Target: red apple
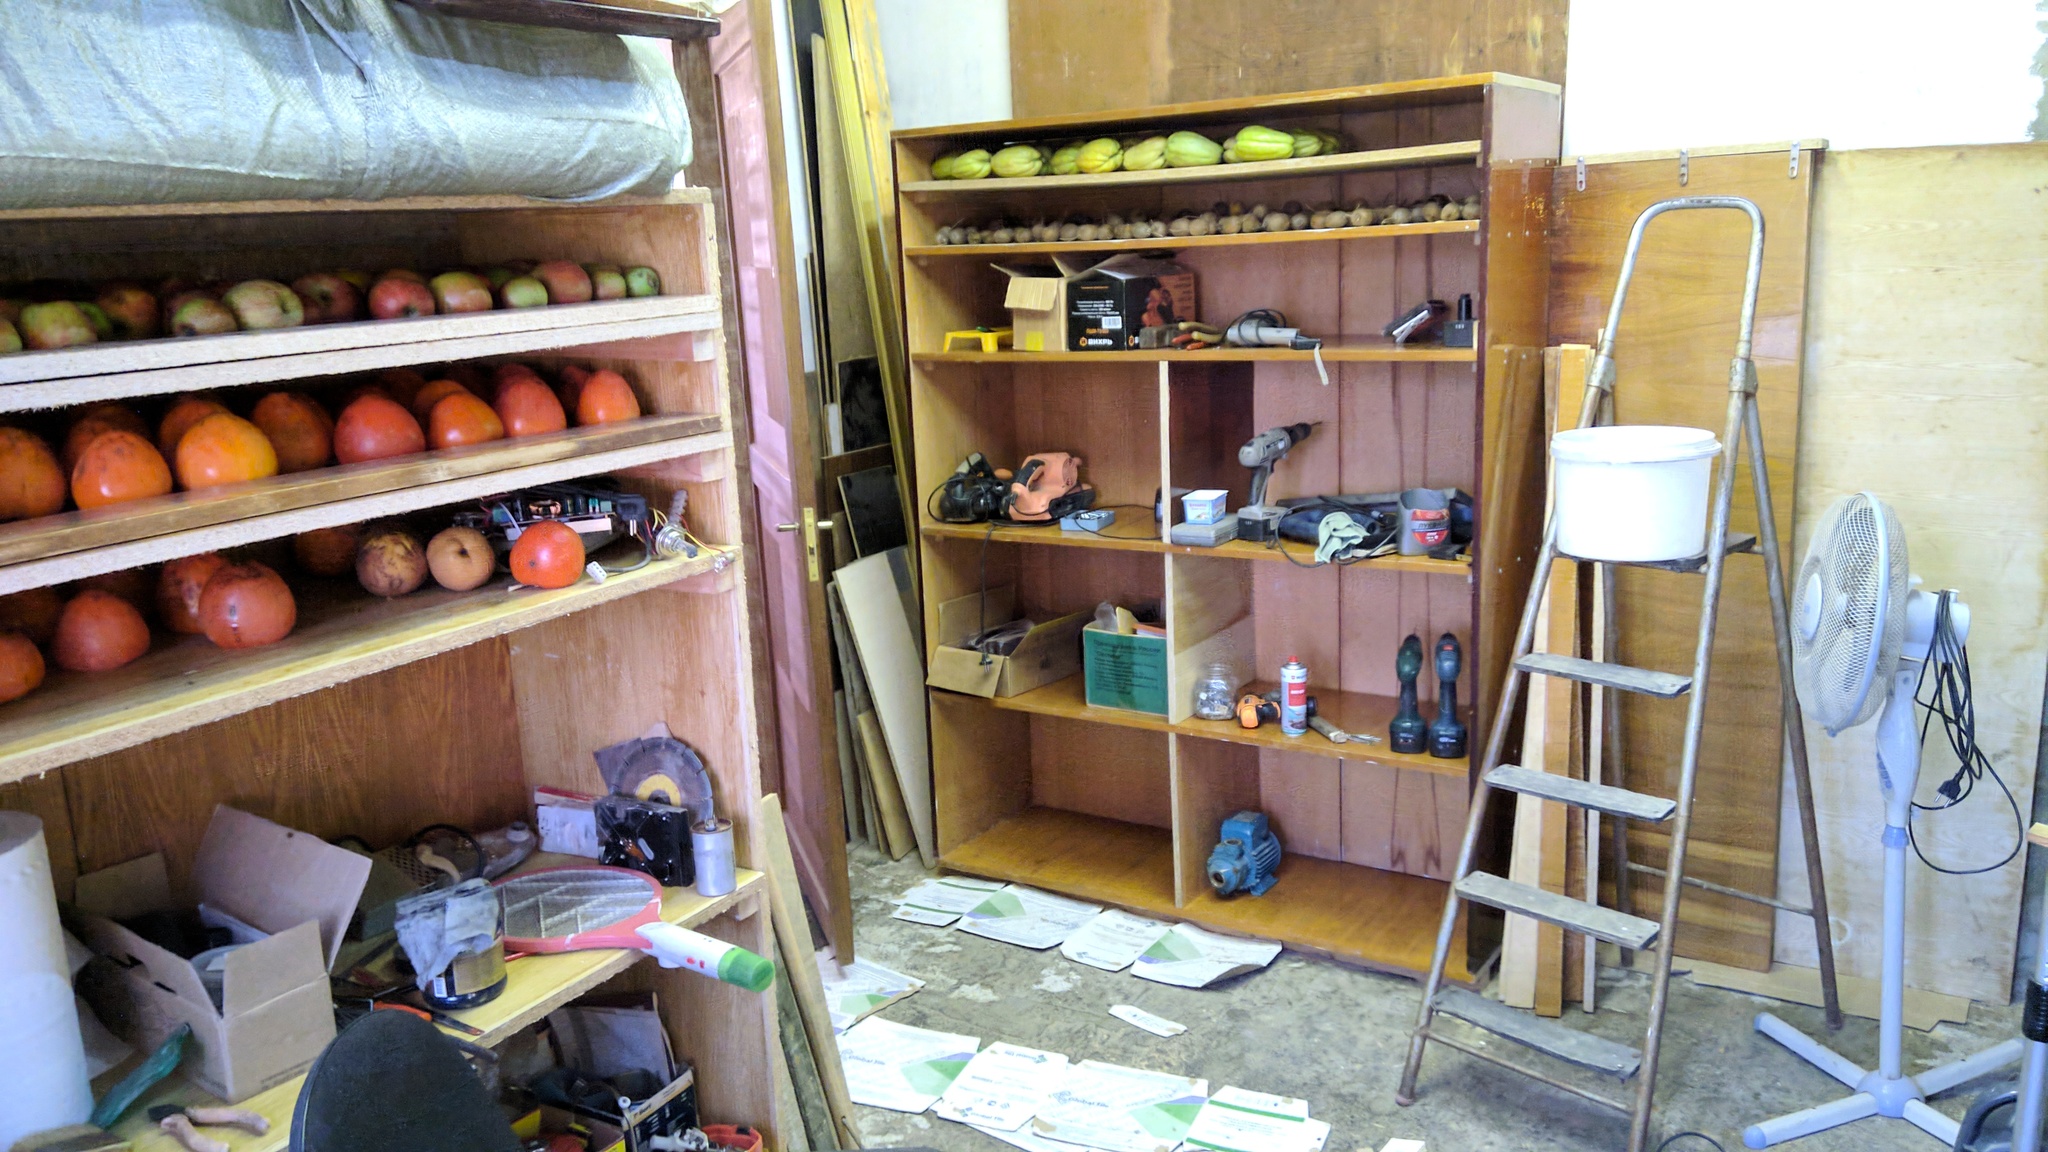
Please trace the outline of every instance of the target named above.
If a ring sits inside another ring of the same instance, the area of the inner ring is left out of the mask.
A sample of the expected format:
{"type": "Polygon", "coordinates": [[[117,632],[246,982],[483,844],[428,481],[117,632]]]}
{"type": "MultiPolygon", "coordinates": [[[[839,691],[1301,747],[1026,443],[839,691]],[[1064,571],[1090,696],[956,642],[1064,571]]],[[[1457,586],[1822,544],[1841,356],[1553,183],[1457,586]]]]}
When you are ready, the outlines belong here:
{"type": "Polygon", "coordinates": [[[359,317],[360,294],[349,281],[334,273],[312,273],[293,281],[292,289],[300,296],[305,307],[305,323],[312,324],[353,321],[359,317]]]}
{"type": "Polygon", "coordinates": [[[303,302],[291,288],[273,280],[255,279],[236,284],[223,295],[222,300],[234,313],[241,327],[250,330],[266,330],[300,326],[305,320],[303,302]]]}
{"type": "Polygon", "coordinates": [[[464,271],[449,271],[435,276],[429,285],[439,311],[444,314],[486,311],[494,308],[490,283],[475,273],[464,271]]]}
{"type": "Polygon", "coordinates": [[[5,319],[12,323],[18,322],[23,309],[30,302],[24,299],[11,297],[0,297],[0,319],[5,319]]]}
{"type": "Polygon", "coordinates": [[[628,293],[628,287],[622,271],[616,265],[592,264],[585,267],[591,282],[593,299],[608,300],[625,298],[628,293]]]}
{"type": "Polygon", "coordinates": [[[424,285],[429,282],[425,276],[411,269],[398,268],[387,270],[376,277],[377,280],[393,279],[393,278],[410,280],[424,285]]]}
{"type": "Polygon", "coordinates": [[[113,323],[117,339],[139,339],[157,336],[161,327],[158,300],[154,294],[132,282],[117,282],[104,286],[95,302],[113,323]]]}
{"type": "Polygon", "coordinates": [[[67,300],[27,305],[22,310],[18,327],[27,346],[32,349],[53,349],[97,342],[98,336],[90,320],[78,304],[67,300]]]}
{"type": "Polygon", "coordinates": [[[549,292],[545,285],[531,276],[518,276],[507,281],[499,290],[499,298],[503,307],[510,309],[544,306],[549,303],[549,292]]]}
{"type": "Polygon", "coordinates": [[[434,295],[423,281],[387,275],[371,286],[368,298],[370,315],[378,319],[385,319],[433,315],[436,309],[434,295]]]}
{"type": "Polygon", "coordinates": [[[587,302],[592,299],[593,288],[589,274],[579,265],[571,261],[557,260],[542,263],[533,270],[533,276],[546,287],[551,304],[587,302]]]}

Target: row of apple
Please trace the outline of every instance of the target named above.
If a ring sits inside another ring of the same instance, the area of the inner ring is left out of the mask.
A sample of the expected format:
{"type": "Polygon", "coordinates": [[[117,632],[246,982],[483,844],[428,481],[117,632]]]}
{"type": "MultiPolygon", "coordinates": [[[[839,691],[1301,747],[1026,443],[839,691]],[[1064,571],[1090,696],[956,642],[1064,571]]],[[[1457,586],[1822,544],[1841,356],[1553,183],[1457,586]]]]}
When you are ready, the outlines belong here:
{"type": "MultiPolygon", "coordinates": [[[[233,559],[211,552],[172,560],[156,568],[133,569],[84,580],[64,590],[45,587],[0,597],[0,704],[24,697],[44,683],[49,661],[71,672],[100,673],[122,668],[147,654],[155,643],[149,615],[172,636],[201,636],[222,649],[257,648],[288,637],[298,623],[297,596],[277,569],[251,558],[233,559]]],[[[449,526],[426,541],[401,522],[317,529],[294,538],[292,552],[302,572],[329,578],[352,572],[363,589],[388,600],[422,588],[429,575],[443,588],[465,592],[482,586],[496,574],[497,560],[488,539],[473,527],[449,526]]],[[[567,524],[552,520],[529,525],[512,547],[506,563],[516,582],[544,588],[564,588],[582,579],[586,553],[579,535],[567,524]]]]}
{"type": "Polygon", "coordinates": [[[180,279],[165,280],[153,290],[133,281],[40,286],[32,293],[44,300],[0,293],[0,352],[55,349],[112,340],[148,339],[167,334],[182,337],[329,323],[489,311],[661,295],[661,279],[653,268],[554,261],[515,261],[480,269],[455,269],[429,277],[408,269],[391,269],[375,276],[352,270],[311,273],[288,284],[268,279],[202,284],[180,279]]]}
{"type": "Polygon", "coordinates": [[[60,513],[70,503],[82,511],[164,495],[177,488],[196,490],[340,464],[349,464],[565,430],[632,419],[641,415],[641,405],[629,382],[617,372],[564,365],[552,385],[531,365],[513,362],[485,369],[470,363],[441,367],[432,379],[411,368],[386,369],[371,380],[344,387],[331,408],[303,391],[276,391],[264,395],[242,414],[231,410],[223,396],[189,394],[173,398],[152,426],[136,408],[115,401],[94,405],[55,421],[57,447],[28,427],[0,427],[0,522],[60,513]]]}

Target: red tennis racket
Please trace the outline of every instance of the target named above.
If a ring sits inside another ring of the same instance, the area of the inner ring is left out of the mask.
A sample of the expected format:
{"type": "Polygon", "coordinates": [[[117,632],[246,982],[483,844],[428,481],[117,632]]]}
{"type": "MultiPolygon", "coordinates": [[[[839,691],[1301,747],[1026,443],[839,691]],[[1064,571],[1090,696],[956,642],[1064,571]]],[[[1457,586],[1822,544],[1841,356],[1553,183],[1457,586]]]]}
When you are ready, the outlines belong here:
{"type": "Polygon", "coordinates": [[[662,889],[654,878],[630,869],[593,865],[558,867],[515,875],[496,881],[503,903],[505,943],[508,953],[554,953],[611,948],[648,950],[648,942],[637,929],[660,922],[662,889]]]}

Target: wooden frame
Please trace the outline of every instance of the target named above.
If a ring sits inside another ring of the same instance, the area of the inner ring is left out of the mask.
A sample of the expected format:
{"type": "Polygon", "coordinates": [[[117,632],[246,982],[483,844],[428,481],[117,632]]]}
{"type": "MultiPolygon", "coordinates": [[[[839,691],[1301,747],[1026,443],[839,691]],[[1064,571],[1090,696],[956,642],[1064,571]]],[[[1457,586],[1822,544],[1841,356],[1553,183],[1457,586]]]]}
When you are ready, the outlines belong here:
{"type": "MultiPolygon", "coordinates": [[[[941,863],[1412,975],[1426,971],[1471,783],[1469,762],[1192,718],[1192,686],[1207,662],[1225,661],[1258,692],[1290,655],[1306,660],[1321,713],[1346,730],[1383,737],[1394,708],[1393,654],[1403,634],[1454,632],[1467,647],[1460,699],[1483,732],[1540,530],[1547,199],[1558,139],[1558,89],[1522,78],[1484,75],[895,134],[919,494],[930,493],[970,450],[1006,466],[1034,450],[1072,451],[1117,521],[1097,534],[921,521],[926,636],[936,635],[936,605],[989,585],[1015,584],[1020,610],[1036,620],[1113,601],[1160,600],[1168,634],[1166,716],[1088,706],[1080,676],[994,701],[931,690],[932,753],[941,863]],[[1305,350],[1241,347],[1199,352],[940,352],[942,332],[1003,323],[1003,280],[992,259],[1169,249],[1197,273],[1202,318],[1220,324],[1253,307],[1275,307],[1325,342],[1326,388],[1305,350]],[[1481,528],[1469,557],[1396,557],[1313,568],[1313,548],[1234,542],[1212,549],[1172,545],[1151,513],[1156,492],[1220,486],[1242,504],[1249,480],[1234,451],[1260,428],[1303,420],[1321,423],[1274,474],[1276,496],[1454,486],[1473,494],[1481,528]],[[1484,197],[1479,221],[1119,242],[937,245],[937,228],[986,215],[1202,209],[1211,199],[1406,202],[1437,192],[1484,197]],[[1303,160],[1088,176],[931,182],[930,160],[967,142],[1046,140],[1192,127],[1217,135],[1250,121],[1340,129],[1357,151],[1303,160]],[[1216,898],[1204,869],[1220,820],[1243,807],[1265,810],[1287,846],[1279,884],[1264,897],[1216,898]],[[1481,303],[1479,347],[1393,346],[1379,328],[1416,300],[1464,293],[1481,303]]],[[[1458,955],[1451,976],[1469,981],[1480,968],[1458,955]]],[[[1477,960],[1498,929],[1471,934],[1477,960]]],[[[1424,678],[1424,709],[1434,712],[1435,683],[1424,678]]]]}
{"type": "MultiPolygon", "coordinates": [[[[497,355],[616,368],[636,385],[642,420],[457,452],[304,473],[217,491],[0,528],[0,583],[11,591],[231,545],[266,555],[294,531],[447,505],[531,483],[610,474],[660,508],[687,492],[689,527],[707,549],[559,591],[512,590],[502,578],[469,593],[429,592],[378,602],[348,586],[299,582],[300,629],[276,646],[232,653],[189,639],[98,677],[54,671],[38,692],[0,708],[0,806],[32,810],[45,820],[62,898],[76,875],[159,850],[176,878],[185,874],[214,804],[230,803],[323,838],[349,833],[386,845],[433,821],[487,829],[528,815],[535,786],[603,792],[591,752],[661,722],[700,751],[711,771],[718,811],[734,820],[742,866],[763,859],[753,673],[741,543],[740,460],[722,335],[716,229],[707,192],[566,206],[503,198],[199,205],[0,213],[0,269],[6,276],[276,273],[315,267],[478,264],[531,255],[653,264],[663,275],[666,297],[569,308],[478,335],[511,319],[499,313],[45,353],[36,378],[0,385],[0,408],[156,393],[162,371],[204,368],[212,385],[260,384],[376,367],[497,355]]],[[[778,1114],[775,1000],[690,974],[639,964],[631,951],[513,961],[514,992],[468,1014],[490,1044],[600,983],[657,988],[676,1053],[694,1065],[703,1113],[779,1133],[795,1118],[778,1114]]],[[[737,892],[711,901],[672,889],[665,915],[773,957],[760,876],[743,868],[737,892]]],[[[292,1080],[246,1102],[273,1120],[270,1136],[236,1143],[245,1152],[283,1149],[299,1082],[292,1080]]],[[[146,1152],[176,1148],[136,1107],[118,1133],[146,1152]]],[[[175,1077],[142,1104],[204,1102],[175,1077]]]]}

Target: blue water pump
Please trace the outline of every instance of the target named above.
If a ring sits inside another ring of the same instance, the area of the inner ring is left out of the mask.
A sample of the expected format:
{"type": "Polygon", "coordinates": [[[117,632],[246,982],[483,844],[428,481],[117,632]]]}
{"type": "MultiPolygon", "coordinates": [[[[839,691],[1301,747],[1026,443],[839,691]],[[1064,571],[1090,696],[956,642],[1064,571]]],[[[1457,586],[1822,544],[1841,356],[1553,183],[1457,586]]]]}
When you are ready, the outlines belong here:
{"type": "Polygon", "coordinates": [[[1274,885],[1282,854],[1282,844],[1270,829],[1267,817],[1263,812],[1247,810],[1237,813],[1223,821],[1220,830],[1220,843],[1212,850],[1207,867],[1210,882],[1219,896],[1230,896],[1242,890],[1256,896],[1265,894],[1274,885]]]}

